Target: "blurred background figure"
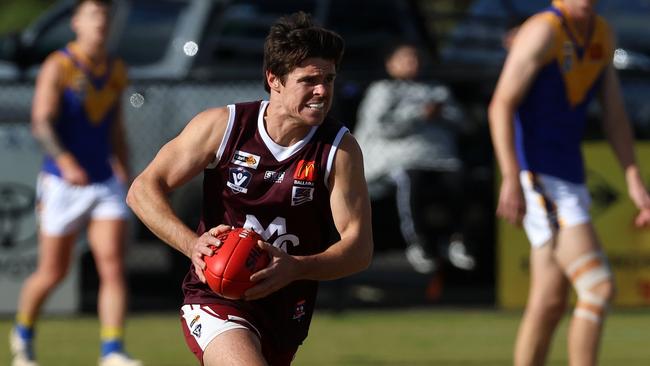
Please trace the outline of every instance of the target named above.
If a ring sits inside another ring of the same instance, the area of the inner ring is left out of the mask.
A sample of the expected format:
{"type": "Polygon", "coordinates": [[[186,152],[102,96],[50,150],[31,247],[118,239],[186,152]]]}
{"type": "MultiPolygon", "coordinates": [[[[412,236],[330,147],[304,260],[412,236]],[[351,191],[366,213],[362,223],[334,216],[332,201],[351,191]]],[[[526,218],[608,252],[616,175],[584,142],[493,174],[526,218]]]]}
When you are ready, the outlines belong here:
{"type": "MultiPolygon", "coordinates": [[[[550,348],[553,335],[566,311],[570,288],[574,288],[577,300],[567,332],[569,365],[596,365],[604,321],[610,304],[614,297],[616,284],[606,251],[597,235],[590,212],[591,200],[581,146],[587,125],[588,107],[596,96],[602,108],[602,128],[624,172],[628,195],[641,212],[636,219],[637,226],[647,226],[650,201],[635,155],[632,129],[626,112],[618,74],[612,62],[616,47],[615,37],[607,21],[596,13],[595,1],[573,0],[555,0],[550,7],[529,18],[516,33],[488,110],[493,144],[502,179],[496,214],[510,223],[523,226],[530,242],[530,285],[528,299],[515,344],[514,365],[544,365],[550,348]]],[[[627,239],[617,238],[617,246],[627,239]]]]}
{"type": "Polygon", "coordinates": [[[405,42],[397,42],[389,47],[385,60],[385,67],[389,78],[371,83],[360,105],[355,133],[364,153],[365,172],[372,200],[375,201],[394,193],[396,198],[401,233],[407,245],[406,256],[413,268],[419,273],[433,273],[440,265],[443,258],[458,268],[469,270],[474,269],[475,261],[467,252],[463,240],[463,196],[464,184],[462,164],[457,147],[457,135],[470,127],[467,119],[448,88],[444,85],[417,81],[420,68],[420,55],[415,45],[405,42]]]}
{"type": "Polygon", "coordinates": [[[10,344],[13,355],[13,366],[36,366],[33,347],[34,339],[34,326],[42,306],[50,294],[65,277],[73,259],[73,250],[79,234],[85,225],[100,281],[98,307],[101,329],[101,349],[100,366],[140,366],[141,362],[132,359],[125,354],[123,343],[123,329],[126,310],[127,293],[123,262],[126,221],[129,214],[125,202],[125,184],[128,180],[127,154],[120,99],[127,82],[126,67],[122,61],[107,54],[106,47],[111,0],[77,0],[71,23],[76,39],[60,50],[54,52],[44,61],[37,80],[32,108],[32,130],[46,154],[38,179],[39,247],[39,261],[35,272],[25,281],[19,299],[15,325],[10,334],[10,344]]]}

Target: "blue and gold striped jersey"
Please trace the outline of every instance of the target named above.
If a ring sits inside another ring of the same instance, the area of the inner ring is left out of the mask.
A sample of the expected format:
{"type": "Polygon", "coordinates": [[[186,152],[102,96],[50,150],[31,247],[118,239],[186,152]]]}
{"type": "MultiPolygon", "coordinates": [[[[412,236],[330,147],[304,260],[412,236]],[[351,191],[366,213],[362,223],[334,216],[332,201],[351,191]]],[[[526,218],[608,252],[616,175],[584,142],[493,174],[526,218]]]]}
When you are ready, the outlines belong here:
{"type": "MultiPolygon", "coordinates": [[[[117,116],[120,97],[127,83],[127,76],[125,64],[120,59],[108,58],[104,62],[91,66],[90,62],[84,58],[75,43],[70,43],[63,49],[55,52],[49,56],[61,64],[60,87],[61,94],[59,114],[53,126],[62,145],[73,154],[81,166],[87,173],[91,182],[100,182],[110,178],[113,174],[110,161],[112,155],[111,130],[117,116]]],[[[60,177],[61,173],[55,162],[50,156],[46,156],[42,170],[60,177]]]]}
{"type": "Polygon", "coordinates": [[[587,108],[600,87],[602,76],[613,57],[613,43],[609,27],[603,17],[595,16],[590,24],[587,36],[583,40],[567,16],[562,1],[555,0],[549,8],[535,15],[552,25],[555,30],[555,41],[546,56],[545,63],[531,85],[529,91],[517,110],[515,121],[516,150],[521,169],[550,175],[576,183],[584,183],[584,168],[580,146],[586,122],[587,108]]]}

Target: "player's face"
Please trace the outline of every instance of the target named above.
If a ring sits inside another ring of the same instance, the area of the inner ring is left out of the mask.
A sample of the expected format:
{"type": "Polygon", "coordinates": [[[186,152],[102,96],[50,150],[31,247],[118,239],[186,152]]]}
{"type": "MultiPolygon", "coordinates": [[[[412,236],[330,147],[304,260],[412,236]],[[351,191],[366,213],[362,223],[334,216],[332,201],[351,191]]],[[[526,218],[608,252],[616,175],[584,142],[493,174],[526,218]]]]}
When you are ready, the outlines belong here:
{"type": "Polygon", "coordinates": [[[77,35],[78,40],[98,45],[104,45],[108,36],[109,20],[109,16],[110,10],[107,6],[97,2],[91,1],[87,1],[80,5],[72,19],[72,25],[73,29],[77,35]]]}
{"type": "Polygon", "coordinates": [[[565,3],[571,15],[575,18],[581,19],[585,19],[591,16],[594,12],[595,7],[597,0],[564,0],[564,4],[565,3]]]}
{"type": "Polygon", "coordinates": [[[286,113],[290,116],[311,126],[320,125],[331,108],[334,82],[336,75],[335,65],[332,61],[319,58],[308,58],[286,76],[285,84],[273,90],[279,91],[281,103],[286,113]]]}

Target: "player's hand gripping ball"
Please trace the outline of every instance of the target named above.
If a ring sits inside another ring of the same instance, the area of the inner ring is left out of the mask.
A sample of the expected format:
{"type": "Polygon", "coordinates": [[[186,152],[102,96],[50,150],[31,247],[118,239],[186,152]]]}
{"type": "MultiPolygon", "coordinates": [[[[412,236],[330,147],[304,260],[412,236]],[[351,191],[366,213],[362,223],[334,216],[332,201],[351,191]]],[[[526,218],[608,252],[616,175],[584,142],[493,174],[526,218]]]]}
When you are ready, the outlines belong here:
{"type": "Polygon", "coordinates": [[[249,280],[252,274],[266,267],[270,261],[269,255],[257,245],[257,241],[262,239],[260,235],[253,231],[241,228],[237,228],[216,236],[222,243],[220,247],[212,247],[214,255],[203,257],[207,267],[204,272],[209,287],[218,294],[229,299],[241,299],[245,291],[255,284],[249,280]]]}

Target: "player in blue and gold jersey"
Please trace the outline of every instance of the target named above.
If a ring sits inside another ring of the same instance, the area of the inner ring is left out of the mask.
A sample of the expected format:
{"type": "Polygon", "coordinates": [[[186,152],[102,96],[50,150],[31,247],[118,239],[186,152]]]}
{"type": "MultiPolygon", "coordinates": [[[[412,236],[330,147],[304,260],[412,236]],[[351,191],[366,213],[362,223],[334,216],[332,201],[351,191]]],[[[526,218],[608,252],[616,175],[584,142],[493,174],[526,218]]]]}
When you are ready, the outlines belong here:
{"type": "Polygon", "coordinates": [[[128,209],[125,203],[125,185],[128,179],[126,148],[120,99],[127,82],[125,65],[122,61],[107,54],[106,48],[111,2],[107,0],[77,0],[71,24],[77,38],[64,48],[51,54],[43,64],[36,83],[32,112],[33,134],[47,153],[38,179],[39,257],[37,269],[25,282],[19,299],[16,326],[12,329],[10,337],[14,366],[36,366],[33,348],[34,326],[42,305],[50,293],[64,278],[72,261],[74,244],[81,229],[87,225],[87,234],[100,278],[98,305],[101,328],[101,349],[100,366],[138,366],[142,363],[127,356],[122,342],[127,292],[123,270],[124,239],[128,209]]]}
{"type": "Polygon", "coordinates": [[[552,335],[564,312],[567,303],[569,286],[573,287],[577,295],[577,302],[569,329],[568,348],[570,365],[596,365],[605,312],[614,294],[614,283],[607,259],[595,234],[589,214],[590,197],[585,185],[585,176],[580,146],[586,121],[587,108],[594,97],[598,97],[603,108],[603,128],[625,172],[629,195],[641,212],[635,221],[639,227],[649,224],[650,198],[643,184],[634,155],[631,128],[624,109],[617,75],[611,63],[614,49],[614,37],[605,20],[594,12],[595,0],[555,0],[549,8],[533,16],[523,24],[515,38],[506,61],[489,108],[489,117],[493,143],[503,179],[496,213],[513,224],[522,222],[532,246],[530,258],[531,285],[526,310],[519,330],[514,357],[516,365],[544,365],[552,335]]]}

